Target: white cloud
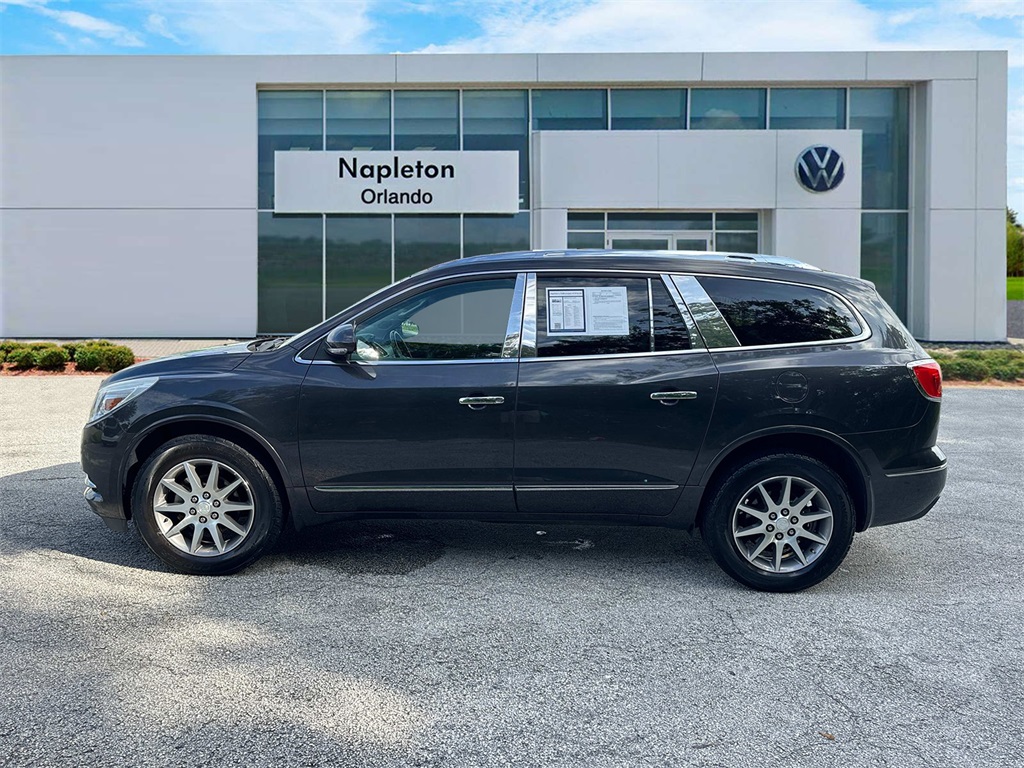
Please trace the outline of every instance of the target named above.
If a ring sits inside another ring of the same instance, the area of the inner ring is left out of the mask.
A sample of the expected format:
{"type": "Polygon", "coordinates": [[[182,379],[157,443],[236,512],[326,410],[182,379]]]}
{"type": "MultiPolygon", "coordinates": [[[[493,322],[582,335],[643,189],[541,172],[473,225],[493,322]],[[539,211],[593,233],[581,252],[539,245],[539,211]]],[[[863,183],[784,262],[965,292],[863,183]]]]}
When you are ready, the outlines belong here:
{"type": "Polygon", "coordinates": [[[143,47],[144,43],[136,33],[121,25],[98,17],[76,11],[57,10],[44,6],[36,6],[36,10],[51,19],[70,28],[111,42],[116,45],[124,47],[143,47]]]}
{"type": "Polygon", "coordinates": [[[185,0],[140,0],[139,4],[152,12],[149,18],[159,17],[158,28],[150,30],[156,34],[190,44],[192,48],[204,52],[228,54],[278,54],[367,52],[371,49],[367,37],[373,26],[369,17],[370,0],[349,0],[343,3],[332,0],[207,0],[200,2],[185,0]]]}
{"type": "Polygon", "coordinates": [[[166,17],[156,13],[152,13],[147,17],[145,26],[147,31],[158,36],[165,38],[179,44],[182,43],[181,39],[170,30],[166,17]]]}
{"type": "MultiPolygon", "coordinates": [[[[430,52],[740,51],[825,51],[899,49],[1009,49],[1015,61],[1024,55],[1024,41],[1016,23],[1005,24],[1005,32],[985,30],[958,5],[926,4],[892,10],[875,10],[855,0],[779,0],[756,3],[744,0],[574,0],[565,3],[554,0],[511,1],[487,5],[470,2],[458,4],[476,16],[481,32],[474,36],[424,48],[430,52]]],[[[976,0],[974,16],[1008,10],[976,0]]]]}
{"type": "Polygon", "coordinates": [[[982,18],[1005,18],[1024,17],[1024,4],[1019,0],[955,0],[956,7],[961,13],[982,18]]]}
{"type": "Polygon", "coordinates": [[[745,0],[694,0],[685,3],[668,0],[602,0],[577,2],[551,2],[501,3],[483,10],[480,5],[470,5],[478,11],[482,35],[431,47],[426,50],[503,52],[660,51],[859,50],[878,37],[879,16],[853,0],[819,0],[813,4],[800,0],[781,0],[770,5],[755,5],[745,0]]]}

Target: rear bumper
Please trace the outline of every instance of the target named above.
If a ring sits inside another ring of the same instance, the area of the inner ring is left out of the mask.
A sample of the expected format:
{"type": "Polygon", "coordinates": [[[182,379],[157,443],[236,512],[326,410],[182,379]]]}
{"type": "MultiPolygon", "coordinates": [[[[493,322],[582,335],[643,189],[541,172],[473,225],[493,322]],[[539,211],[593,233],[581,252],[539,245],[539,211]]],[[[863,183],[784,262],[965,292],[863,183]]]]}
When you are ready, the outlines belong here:
{"type": "Polygon", "coordinates": [[[938,447],[931,447],[917,456],[913,464],[887,469],[873,478],[874,512],[870,523],[871,527],[886,525],[919,519],[929,512],[937,503],[945,484],[948,470],[946,457],[938,447]]]}

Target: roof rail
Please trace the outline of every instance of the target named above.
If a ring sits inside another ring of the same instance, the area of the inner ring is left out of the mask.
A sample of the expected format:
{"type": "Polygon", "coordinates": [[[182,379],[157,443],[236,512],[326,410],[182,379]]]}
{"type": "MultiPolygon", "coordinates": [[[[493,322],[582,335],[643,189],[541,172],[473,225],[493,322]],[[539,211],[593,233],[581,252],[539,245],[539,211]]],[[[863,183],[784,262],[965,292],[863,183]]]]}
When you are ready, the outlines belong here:
{"type": "Polygon", "coordinates": [[[494,260],[504,260],[515,257],[524,258],[592,257],[613,256],[635,256],[642,253],[648,253],[659,256],[722,262],[742,262],[772,266],[822,271],[819,267],[794,259],[774,255],[711,251],[674,251],[666,250],[634,251],[591,249],[542,249],[532,251],[510,252],[469,257],[461,260],[462,264],[469,260],[484,262],[494,260]]]}

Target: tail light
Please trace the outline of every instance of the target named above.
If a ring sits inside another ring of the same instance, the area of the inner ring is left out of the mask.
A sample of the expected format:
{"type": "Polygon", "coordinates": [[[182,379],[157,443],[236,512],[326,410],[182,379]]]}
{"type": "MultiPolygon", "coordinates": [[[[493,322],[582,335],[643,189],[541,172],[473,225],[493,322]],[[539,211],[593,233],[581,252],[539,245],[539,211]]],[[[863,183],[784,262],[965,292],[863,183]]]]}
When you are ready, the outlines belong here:
{"type": "Polygon", "coordinates": [[[942,395],[942,373],[939,364],[933,360],[927,359],[913,362],[907,364],[915,376],[918,387],[926,398],[933,401],[941,401],[942,395]]]}

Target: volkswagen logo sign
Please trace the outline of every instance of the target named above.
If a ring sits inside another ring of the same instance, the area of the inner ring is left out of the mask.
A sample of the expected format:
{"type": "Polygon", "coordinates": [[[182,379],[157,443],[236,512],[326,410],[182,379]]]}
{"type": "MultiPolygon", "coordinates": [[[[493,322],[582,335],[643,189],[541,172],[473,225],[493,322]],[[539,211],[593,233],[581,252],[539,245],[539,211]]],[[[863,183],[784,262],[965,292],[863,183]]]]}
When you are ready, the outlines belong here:
{"type": "Polygon", "coordinates": [[[839,186],[845,177],[844,161],[837,151],[830,147],[821,145],[806,148],[798,157],[796,165],[796,176],[801,185],[809,191],[818,193],[830,191],[839,186]]]}

